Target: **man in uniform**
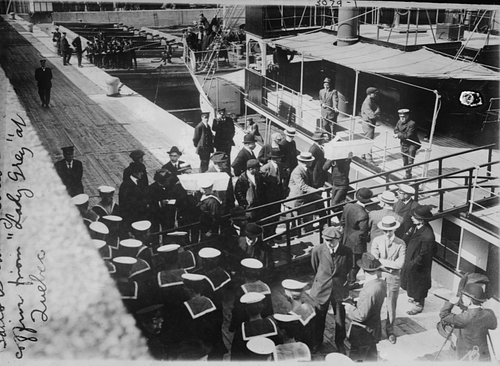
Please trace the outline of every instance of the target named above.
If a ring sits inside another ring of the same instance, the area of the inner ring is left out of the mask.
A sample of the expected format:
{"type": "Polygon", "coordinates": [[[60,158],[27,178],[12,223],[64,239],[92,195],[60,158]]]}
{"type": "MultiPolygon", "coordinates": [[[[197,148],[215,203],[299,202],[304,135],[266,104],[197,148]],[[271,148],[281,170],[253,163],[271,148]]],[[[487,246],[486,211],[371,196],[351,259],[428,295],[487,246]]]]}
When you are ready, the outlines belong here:
{"type": "Polygon", "coordinates": [[[72,197],[71,202],[76,206],[80,213],[83,219],[83,221],[87,228],[89,228],[91,223],[98,221],[99,217],[95,212],[89,209],[89,195],[82,193],[72,197]]]}
{"type": "MultiPolygon", "coordinates": [[[[381,110],[376,102],[378,94],[378,89],[373,87],[369,87],[366,91],[367,96],[363,102],[361,109],[362,126],[364,137],[368,139],[373,140],[375,136],[375,128],[380,118],[381,110]]],[[[361,157],[366,160],[371,164],[376,165],[373,160],[371,151],[367,154],[368,158],[364,155],[361,157]]]]}
{"type": "Polygon", "coordinates": [[[222,201],[218,197],[214,195],[213,188],[213,182],[209,180],[203,180],[198,183],[203,194],[200,199],[198,206],[201,212],[200,221],[200,230],[205,239],[208,239],[219,233],[220,223],[221,219],[222,201]]]}
{"type": "Polygon", "coordinates": [[[215,134],[214,139],[214,147],[216,151],[221,151],[225,152],[228,157],[228,160],[231,161],[230,159],[232,146],[234,146],[234,142],[233,139],[235,134],[235,130],[234,121],[230,117],[226,115],[226,108],[219,108],[217,112],[217,118],[213,122],[212,130],[213,130],[215,134]]]}
{"type": "Polygon", "coordinates": [[[244,172],[246,171],[247,166],[247,162],[251,159],[256,159],[255,155],[253,151],[256,146],[255,138],[253,134],[245,134],[243,142],[244,146],[239,152],[232,164],[234,175],[238,177],[244,172]]]}
{"type": "Polygon", "coordinates": [[[321,105],[321,127],[325,129],[332,137],[336,135],[337,129],[336,124],[339,113],[338,106],[338,95],[337,91],[331,87],[331,79],[328,77],[324,79],[323,86],[325,87],[319,91],[319,98],[321,105]]]}
{"type": "Polygon", "coordinates": [[[196,153],[200,156],[200,172],[202,173],[207,171],[208,169],[210,157],[213,151],[213,136],[212,131],[208,123],[209,115],[211,113],[205,112],[201,114],[201,122],[195,127],[193,139],[193,143],[196,149],[196,153]]]}
{"type": "Polygon", "coordinates": [[[64,159],[61,160],[55,163],[55,167],[56,171],[61,179],[71,197],[83,193],[83,186],[82,182],[83,170],[83,166],[81,161],[74,159],[74,146],[67,147],[62,148],[64,159]]]}
{"type": "Polygon", "coordinates": [[[63,58],[63,65],[71,65],[69,61],[70,61],[72,52],[72,50],[66,37],[66,32],[63,32],[60,40],[62,56],[63,58]]]}
{"type": "MultiPolygon", "coordinates": [[[[412,120],[411,120],[409,115],[410,111],[409,109],[400,109],[398,111],[399,119],[394,130],[393,138],[399,138],[401,147],[403,166],[412,165],[417,151],[420,147],[420,142],[417,133],[416,123],[412,120]]],[[[412,175],[411,172],[413,168],[407,168],[404,179],[411,179],[412,175]]]]}
{"type": "Polygon", "coordinates": [[[330,304],[332,305],[335,315],[335,343],[338,351],[345,354],[344,344],[344,340],[346,336],[345,321],[345,310],[341,303],[343,299],[347,297],[349,293],[347,285],[348,274],[352,267],[352,260],[353,256],[350,248],[340,244],[341,232],[335,227],[327,227],[322,233],[325,242],[314,247],[311,254],[311,263],[315,276],[310,293],[311,297],[317,301],[315,323],[315,329],[313,353],[317,352],[322,345],[327,312],[330,304]]]}
{"type": "Polygon", "coordinates": [[[119,206],[114,200],[115,187],[105,186],[99,186],[98,189],[100,200],[92,209],[93,211],[101,217],[105,216],[114,215],[118,215],[120,214],[119,210],[119,206]]]}
{"type": "Polygon", "coordinates": [[[60,32],[58,27],[56,27],[54,32],[51,33],[53,33],[53,37],[52,41],[55,42],[57,50],[57,54],[58,56],[62,56],[60,40],[61,38],[61,32],[60,32]]]}
{"type": "Polygon", "coordinates": [[[132,164],[129,166],[130,176],[124,180],[119,189],[119,200],[121,209],[121,213],[123,220],[123,224],[122,228],[126,234],[130,229],[130,225],[134,222],[147,219],[148,217],[149,191],[149,187],[140,184],[140,180],[143,178],[144,172],[141,166],[137,164],[132,164]]]}
{"type": "Polygon", "coordinates": [[[357,274],[359,271],[357,264],[358,259],[361,259],[362,253],[366,252],[369,231],[368,224],[368,214],[365,205],[370,202],[373,195],[373,193],[370,189],[363,187],[356,192],[356,196],[357,202],[353,203],[348,203],[344,206],[344,210],[341,219],[341,224],[344,228],[343,237],[343,244],[351,249],[353,253],[353,267],[349,275],[349,283],[350,289],[356,289],[360,287],[359,283],[357,283],[357,274]]]}
{"type": "Polygon", "coordinates": [[[46,67],[46,59],[41,59],[40,62],[40,68],[35,69],[35,78],[37,82],[38,90],[39,95],[42,103],[42,107],[49,107],[50,99],[50,95],[52,84],[51,82],[52,78],[52,72],[50,68],[46,67]]]}

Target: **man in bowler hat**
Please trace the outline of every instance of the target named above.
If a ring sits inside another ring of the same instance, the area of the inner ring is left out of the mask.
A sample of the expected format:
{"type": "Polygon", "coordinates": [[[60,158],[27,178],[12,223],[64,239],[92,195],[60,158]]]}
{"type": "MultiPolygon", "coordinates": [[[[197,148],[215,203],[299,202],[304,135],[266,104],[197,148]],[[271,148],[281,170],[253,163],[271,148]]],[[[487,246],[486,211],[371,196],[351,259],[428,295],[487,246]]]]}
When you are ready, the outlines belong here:
{"type": "Polygon", "coordinates": [[[244,136],[243,142],[244,146],[239,152],[232,164],[235,176],[240,176],[246,169],[247,161],[251,159],[257,159],[253,151],[256,147],[256,143],[254,135],[249,133],[244,136]]]}
{"type": "Polygon", "coordinates": [[[65,185],[70,196],[73,197],[79,194],[83,193],[83,186],[82,182],[83,170],[83,166],[81,161],[74,159],[74,146],[67,147],[62,148],[64,158],[61,160],[55,163],[55,168],[63,183],[65,185]]]}
{"type": "Polygon", "coordinates": [[[40,67],[35,70],[35,78],[37,82],[38,90],[39,95],[42,103],[42,107],[49,107],[50,99],[50,95],[52,84],[51,82],[52,78],[52,72],[50,68],[46,67],[46,59],[41,59],[40,62],[40,67]]]}

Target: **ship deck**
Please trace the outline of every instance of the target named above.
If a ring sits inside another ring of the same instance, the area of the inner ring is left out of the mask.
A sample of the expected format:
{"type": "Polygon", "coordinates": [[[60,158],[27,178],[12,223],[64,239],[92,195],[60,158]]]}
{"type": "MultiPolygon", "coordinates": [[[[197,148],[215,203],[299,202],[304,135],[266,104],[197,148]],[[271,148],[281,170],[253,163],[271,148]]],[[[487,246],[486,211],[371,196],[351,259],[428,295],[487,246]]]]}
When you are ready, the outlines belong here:
{"type": "MultiPolygon", "coordinates": [[[[192,128],[155,105],[125,86],[121,90],[121,97],[106,96],[108,75],[103,71],[85,62],[83,68],[62,65],[62,60],[53,53],[49,36],[35,26],[33,33],[28,32],[26,21],[0,21],[2,36],[0,40],[0,64],[14,89],[42,142],[54,162],[61,158],[60,147],[71,144],[76,146],[76,158],[84,163],[84,189],[93,197],[97,196],[97,186],[104,184],[118,187],[121,182],[121,174],[129,161],[128,154],[131,150],[140,148],[146,152],[145,163],[151,178],[154,171],[168,160],[167,150],[174,144],[184,149],[183,159],[198,167],[198,159],[191,144],[192,128]],[[33,71],[39,64],[40,57],[46,57],[54,75],[51,107],[47,109],[40,107],[33,71]]],[[[432,294],[448,297],[452,292],[434,283],[424,312],[410,318],[405,312],[411,307],[402,289],[398,304],[398,317],[396,331],[399,340],[395,346],[384,340],[379,343],[380,358],[391,364],[411,364],[420,359],[432,359],[439,350],[444,341],[437,333],[435,325],[439,318],[437,313],[443,302],[432,294]]],[[[312,272],[306,263],[283,272],[277,272],[270,282],[276,312],[285,312],[287,308],[280,282],[288,276],[305,281],[312,282],[312,272]]],[[[314,356],[316,360],[322,360],[324,355],[334,350],[332,343],[333,317],[328,315],[325,335],[327,344],[321,353],[314,356]]],[[[494,344],[500,344],[500,329],[491,333],[494,344]]],[[[498,310],[498,303],[491,300],[485,306],[498,310]]],[[[225,339],[229,346],[232,335],[225,331],[225,339]]],[[[457,168],[460,162],[453,162],[451,166],[457,168]]],[[[226,303],[232,303],[229,295],[226,303]]],[[[446,351],[440,357],[446,359],[446,351]]],[[[225,330],[228,318],[226,313],[225,330]]],[[[457,149],[466,147],[456,145],[457,149]]],[[[447,343],[445,351],[450,347],[447,343]]]]}

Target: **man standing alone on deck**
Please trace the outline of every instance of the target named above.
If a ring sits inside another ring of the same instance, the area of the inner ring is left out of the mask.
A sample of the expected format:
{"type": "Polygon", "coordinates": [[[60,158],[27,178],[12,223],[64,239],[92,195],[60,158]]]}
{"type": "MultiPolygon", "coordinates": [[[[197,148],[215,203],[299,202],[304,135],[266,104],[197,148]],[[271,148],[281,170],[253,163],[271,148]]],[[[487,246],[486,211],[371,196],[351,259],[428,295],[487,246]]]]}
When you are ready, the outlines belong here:
{"type": "MultiPolygon", "coordinates": [[[[363,102],[361,109],[361,117],[363,121],[362,124],[363,136],[368,139],[373,140],[376,134],[374,133],[377,122],[380,118],[380,109],[376,101],[378,94],[378,89],[373,87],[369,87],[366,91],[367,96],[363,102]]],[[[368,162],[375,165],[372,158],[372,154],[371,149],[368,155],[368,159],[363,153],[362,158],[368,162]]]]}
{"type": "Polygon", "coordinates": [[[38,86],[38,92],[42,103],[42,107],[49,107],[50,99],[50,93],[52,85],[51,81],[52,79],[52,72],[50,68],[46,67],[46,59],[41,59],[40,62],[41,67],[35,70],[35,78],[37,82],[38,86]]]}
{"type": "Polygon", "coordinates": [[[319,91],[319,97],[321,105],[321,120],[322,126],[330,135],[330,137],[334,137],[337,131],[336,123],[339,114],[338,107],[338,95],[337,90],[331,88],[331,80],[328,76],[323,82],[324,88],[319,91]]]}
{"type": "MultiPolygon", "coordinates": [[[[399,119],[395,128],[393,137],[400,139],[403,166],[413,165],[416,152],[420,147],[420,142],[417,134],[416,123],[412,120],[411,120],[409,115],[410,111],[409,109],[398,109],[399,119]]],[[[407,168],[404,179],[411,179],[412,175],[411,172],[413,168],[407,168]]]]}
{"type": "Polygon", "coordinates": [[[55,168],[63,183],[65,185],[70,196],[73,197],[84,192],[82,181],[83,173],[83,166],[81,161],[74,159],[74,146],[67,147],[62,148],[64,159],[61,160],[55,163],[55,168]]]}
{"type": "Polygon", "coordinates": [[[201,122],[195,127],[193,139],[193,143],[196,148],[196,152],[200,157],[200,172],[202,173],[207,171],[209,166],[210,157],[213,151],[213,136],[212,131],[208,123],[209,112],[205,112],[201,114],[201,122]]]}

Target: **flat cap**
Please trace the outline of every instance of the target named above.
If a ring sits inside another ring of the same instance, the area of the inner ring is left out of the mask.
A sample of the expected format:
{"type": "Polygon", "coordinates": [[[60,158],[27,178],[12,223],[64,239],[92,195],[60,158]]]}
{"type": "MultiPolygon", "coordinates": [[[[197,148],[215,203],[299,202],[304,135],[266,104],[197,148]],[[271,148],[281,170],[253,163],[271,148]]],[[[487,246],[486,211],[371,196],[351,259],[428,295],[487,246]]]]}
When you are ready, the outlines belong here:
{"type": "Polygon", "coordinates": [[[208,259],[215,258],[221,255],[221,252],[217,249],[209,247],[205,247],[200,250],[198,254],[200,257],[201,258],[208,259]]]}
{"type": "Polygon", "coordinates": [[[142,319],[147,318],[152,318],[157,316],[160,315],[162,310],[163,310],[164,306],[163,304],[156,304],[158,305],[154,305],[143,308],[137,311],[136,314],[138,316],[142,319]]]}
{"type": "Polygon", "coordinates": [[[256,159],[249,159],[246,165],[247,169],[254,168],[260,168],[260,164],[258,160],[256,159]]]}
{"type": "Polygon", "coordinates": [[[261,293],[253,292],[249,292],[245,294],[240,298],[240,302],[244,304],[252,304],[257,303],[264,300],[265,299],[265,295],[261,293]]]}
{"type": "Polygon", "coordinates": [[[325,228],[322,233],[323,237],[324,237],[328,239],[340,239],[341,237],[341,233],[339,229],[334,226],[330,226],[330,227],[325,228]]]}
{"type": "Polygon", "coordinates": [[[82,194],[84,193],[80,194],[79,194],[71,198],[71,202],[75,205],[82,205],[88,202],[89,200],[89,196],[86,194],[82,194]]]}
{"type": "Polygon", "coordinates": [[[143,221],[138,221],[131,224],[132,228],[138,231],[145,231],[151,228],[151,222],[147,220],[141,220],[143,221]]]}
{"type": "Polygon", "coordinates": [[[130,158],[134,160],[139,158],[145,155],[144,151],[137,149],[139,150],[133,150],[129,155],[130,158]]]}
{"type": "Polygon", "coordinates": [[[374,87],[368,87],[366,90],[366,94],[377,93],[378,91],[378,89],[374,87]]]}

